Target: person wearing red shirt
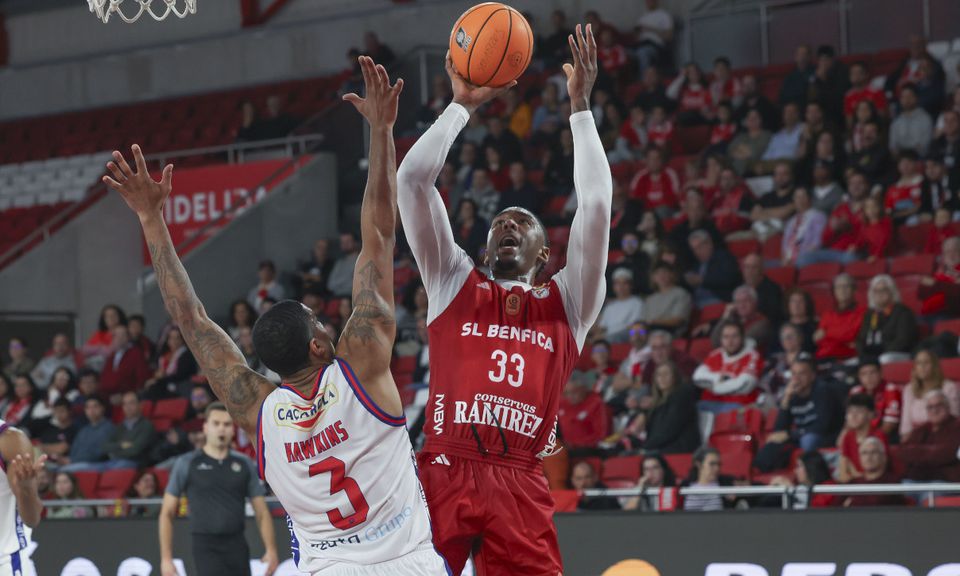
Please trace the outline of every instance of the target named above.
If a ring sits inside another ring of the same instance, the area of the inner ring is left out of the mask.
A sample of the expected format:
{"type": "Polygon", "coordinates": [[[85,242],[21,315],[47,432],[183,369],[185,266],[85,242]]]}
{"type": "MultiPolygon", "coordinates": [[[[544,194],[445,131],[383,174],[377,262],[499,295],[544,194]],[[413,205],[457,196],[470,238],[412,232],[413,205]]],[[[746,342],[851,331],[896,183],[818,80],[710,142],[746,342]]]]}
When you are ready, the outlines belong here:
{"type": "Polygon", "coordinates": [[[721,330],[721,347],[710,352],[694,373],[693,380],[696,385],[704,389],[698,408],[702,411],[720,413],[740,408],[755,403],[761,390],[757,386],[763,366],[763,360],[752,342],[745,339],[742,326],[734,321],[724,321],[721,330]]]}
{"type": "MultiPolygon", "coordinates": [[[[899,477],[890,470],[889,462],[886,445],[879,439],[871,436],[864,439],[859,446],[859,455],[863,471],[862,477],[854,480],[852,484],[899,484],[899,477]]],[[[877,494],[864,494],[850,496],[843,500],[842,507],[853,507],[900,506],[908,504],[905,497],[898,494],[889,495],[877,494]]]]}
{"type": "Polygon", "coordinates": [[[883,205],[879,199],[871,196],[864,201],[864,217],[859,233],[858,250],[866,256],[866,260],[870,262],[884,258],[892,237],[893,228],[891,219],[884,215],[883,205]]]}
{"type": "Polygon", "coordinates": [[[97,356],[101,358],[105,357],[109,352],[110,347],[112,343],[112,331],[118,325],[127,323],[127,318],[123,310],[116,305],[108,304],[102,308],[98,324],[98,329],[91,336],[85,344],[82,350],[83,354],[88,357],[97,356]]]}
{"type": "Polygon", "coordinates": [[[662,106],[657,105],[651,111],[651,115],[647,127],[647,135],[650,143],[663,148],[671,141],[674,131],[673,123],[667,117],[666,109],[662,106]]]}
{"type": "Polygon", "coordinates": [[[591,358],[593,366],[588,373],[594,378],[593,390],[601,395],[612,384],[613,378],[619,371],[619,367],[610,361],[610,343],[603,339],[594,341],[591,350],[591,358]]]}
{"type": "Polygon", "coordinates": [[[664,152],[656,146],[650,146],[646,153],[646,168],[638,173],[631,185],[631,197],[644,203],[644,209],[655,211],[663,218],[670,218],[678,210],[679,202],[680,183],[676,172],[671,168],[664,166],[664,152]]]}
{"type": "Polygon", "coordinates": [[[845,421],[845,427],[838,438],[837,446],[840,450],[840,458],[838,468],[838,477],[842,483],[847,483],[862,476],[863,470],[859,455],[859,446],[868,436],[877,438],[887,445],[887,440],[883,431],[872,426],[875,412],[873,398],[865,394],[858,394],[848,397],[845,421]]]}
{"type": "Polygon", "coordinates": [[[883,90],[878,90],[871,87],[869,73],[866,63],[862,61],[857,61],[850,67],[849,76],[851,87],[844,96],[844,114],[848,126],[852,126],[854,113],[858,104],[862,101],[869,101],[879,113],[885,115],[888,104],[883,90]]]}
{"type": "Polygon", "coordinates": [[[559,404],[558,419],[559,432],[565,446],[571,449],[584,448],[595,448],[610,432],[610,414],[600,395],[591,390],[591,384],[584,373],[576,371],[570,376],[559,404]]]}
{"type": "Polygon", "coordinates": [[[856,356],[855,340],[862,324],[865,308],[857,303],[855,299],[855,281],[850,275],[843,273],[835,278],[833,282],[834,310],[821,312],[818,330],[813,334],[813,339],[816,344],[816,356],[818,360],[845,360],[856,356]]]}
{"type": "Polygon", "coordinates": [[[884,382],[879,361],[874,357],[866,357],[860,361],[857,373],[858,384],[850,390],[850,396],[865,395],[873,398],[874,414],[871,424],[871,428],[881,430],[887,437],[895,437],[898,432],[902,409],[902,389],[897,385],[892,383],[884,382]]]}
{"type": "Polygon", "coordinates": [[[914,429],[903,442],[902,459],[906,469],[904,476],[909,479],[919,481],[933,481],[960,482],[960,462],[957,457],[960,446],[960,420],[950,414],[948,401],[942,390],[932,390],[924,396],[929,421],[914,429]]]}
{"type": "Polygon", "coordinates": [[[714,59],[713,70],[713,78],[709,86],[709,91],[712,102],[718,103],[724,101],[728,101],[735,107],[739,106],[743,99],[743,90],[740,80],[732,76],[730,60],[724,56],[714,59]]]}
{"type": "Polygon", "coordinates": [[[123,393],[130,391],[139,391],[149,377],[149,370],[141,349],[130,342],[128,328],[124,325],[118,325],[113,329],[112,334],[113,347],[111,352],[107,354],[104,366],[101,375],[101,384],[100,393],[114,405],[119,404],[123,393]]]}
{"type": "Polygon", "coordinates": [[[724,101],[717,106],[716,120],[711,130],[710,141],[711,146],[715,146],[723,144],[730,141],[737,131],[737,126],[733,119],[733,112],[730,102],[724,101]]]}
{"type": "Polygon", "coordinates": [[[885,197],[885,208],[892,216],[895,222],[911,224],[914,216],[920,212],[923,181],[923,177],[918,170],[918,154],[910,150],[900,152],[897,165],[900,177],[895,183],[888,187],[885,197]]]}
{"type": "Polygon", "coordinates": [[[960,314],[960,237],[951,237],[943,241],[941,249],[940,264],[934,275],[922,278],[919,288],[918,295],[922,299],[921,314],[945,314],[953,316],[960,314]]]}
{"type": "Polygon", "coordinates": [[[719,182],[719,189],[713,198],[710,208],[710,216],[720,233],[724,235],[747,229],[752,225],[749,216],[754,204],[754,198],[752,193],[749,189],[739,178],[733,168],[725,167],[721,172],[719,182]]]}
{"type": "Polygon", "coordinates": [[[677,120],[682,125],[693,125],[707,123],[713,116],[713,108],[714,104],[708,87],[705,82],[703,73],[695,63],[689,63],[684,66],[681,74],[671,83],[666,92],[668,97],[678,102],[677,120]]]}
{"type": "Polygon", "coordinates": [[[611,77],[618,78],[621,74],[628,61],[626,52],[623,46],[618,43],[615,32],[612,28],[605,28],[600,33],[599,37],[600,45],[598,49],[598,59],[602,67],[611,77]]]}
{"type": "Polygon", "coordinates": [[[937,254],[941,253],[945,241],[957,235],[955,230],[952,225],[952,212],[946,208],[942,207],[937,209],[934,215],[934,220],[926,241],[923,252],[926,254],[937,254]]]}

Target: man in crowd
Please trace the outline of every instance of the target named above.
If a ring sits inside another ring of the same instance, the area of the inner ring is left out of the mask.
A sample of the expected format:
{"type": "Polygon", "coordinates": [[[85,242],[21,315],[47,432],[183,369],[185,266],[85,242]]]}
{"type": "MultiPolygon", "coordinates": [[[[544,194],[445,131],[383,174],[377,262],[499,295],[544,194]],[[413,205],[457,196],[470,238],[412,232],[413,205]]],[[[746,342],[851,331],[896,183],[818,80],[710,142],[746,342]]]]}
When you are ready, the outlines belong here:
{"type": "Polygon", "coordinates": [[[637,376],[645,363],[649,360],[651,353],[651,349],[648,343],[648,327],[645,322],[640,321],[632,323],[628,333],[631,347],[627,357],[621,362],[620,371],[624,376],[633,377],[637,376]]]}
{"type": "Polygon", "coordinates": [[[715,225],[709,217],[703,193],[695,189],[689,189],[684,196],[682,219],[670,231],[669,238],[677,249],[683,263],[690,263],[695,259],[689,244],[690,235],[697,230],[702,230],[708,233],[715,247],[725,246],[724,239],[715,225]]]}
{"type": "Polygon", "coordinates": [[[567,382],[559,405],[558,418],[559,433],[565,446],[572,451],[582,450],[587,452],[597,447],[598,443],[610,434],[610,418],[607,407],[598,393],[593,391],[591,382],[584,372],[574,371],[567,382]]]}
{"type": "Polygon", "coordinates": [[[792,101],[802,107],[806,104],[809,87],[815,70],[812,60],[811,48],[807,45],[799,45],[795,50],[794,62],[796,67],[787,76],[782,83],[779,98],[780,105],[782,106],[792,101]]]}
{"type": "Polygon", "coordinates": [[[534,186],[528,179],[526,170],[522,162],[515,162],[510,165],[509,171],[510,185],[500,196],[500,205],[497,211],[501,211],[509,207],[518,206],[525,208],[534,212],[538,212],[540,208],[540,199],[534,186]]]}
{"type": "Polygon", "coordinates": [[[633,273],[625,268],[616,268],[612,274],[613,286],[613,298],[607,298],[596,325],[599,330],[599,335],[614,343],[621,343],[629,340],[629,328],[633,323],[641,320],[643,316],[643,304],[641,298],[633,294],[633,273]]]}
{"type": "Polygon", "coordinates": [[[252,288],[248,293],[247,300],[254,309],[259,311],[265,299],[269,298],[275,301],[283,300],[284,296],[284,290],[277,280],[276,266],[272,260],[263,260],[258,267],[258,284],[252,288]]]}
{"type": "Polygon", "coordinates": [[[673,348],[673,338],[670,333],[662,330],[654,330],[649,337],[649,358],[642,364],[638,366],[638,372],[632,375],[639,378],[640,383],[652,385],[655,372],[659,366],[670,362],[675,365],[686,382],[690,380],[698,366],[697,361],[684,352],[673,348]]]}
{"type": "Polygon", "coordinates": [[[762,257],[754,253],[744,257],[740,265],[744,284],[754,289],[758,298],[759,310],[772,324],[778,324],[783,314],[783,295],[782,288],[775,282],[765,276],[762,257]]]}
{"type": "Polygon", "coordinates": [[[150,375],[149,368],[141,350],[130,341],[127,325],[119,324],[112,331],[113,338],[111,346],[112,352],[108,354],[100,378],[101,384],[100,393],[114,405],[119,404],[123,393],[130,391],[140,390],[150,375]]]}
{"type": "Polygon", "coordinates": [[[906,84],[901,89],[899,100],[901,110],[890,126],[889,148],[895,155],[907,150],[911,150],[925,156],[933,136],[933,123],[928,113],[918,106],[916,87],[912,84],[906,84]]]}
{"type": "Polygon", "coordinates": [[[729,320],[736,322],[743,327],[744,337],[752,340],[758,349],[764,349],[774,334],[774,326],[759,310],[759,303],[757,291],[748,285],[742,285],[733,292],[733,302],[726,307],[721,322],[717,323],[710,332],[710,337],[714,346],[720,346],[723,322],[729,320]]]}
{"type": "Polygon", "coordinates": [[[61,367],[69,369],[72,373],[76,374],[79,368],[83,366],[82,355],[73,349],[67,335],[63,333],[58,333],[53,337],[50,351],[40,360],[32,371],[31,375],[38,388],[43,389],[47,388],[54,373],[61,367]]]}
{"type": "Polygon", "coordinates": [[[647,150],[645,156],[645,169],[638,172],[631,185],[630,197],[643,203],[644,209],[656,212],[662,218],[669,218],[673,216],[679,203],[680,183],[678,176],[672,168],[665,166],[663,150],[656,146],[651,145],[647,150]]]}
{"type": "Polygon", "coordinates": [[[142,417],[140,400],[136,392],[128,392],[123,395],[122,408],[124,418],[122,423],[118,425],[104,447],[111,460],[104,465],[104,469],[129,468],[137,468],[143,466],[150,447],[154,440],[155,430],[152,423],[142,417]]]}
{"type": "Polygon", "coordinates": [[[943,391],[936,389],[928,392],[924,397],[926,411],[929,418],[928,422],[915,428],[902,443],[900,454],[901,459],[906,468],[904,477],[916,481],[931,481],[960,482],[960,459],[958,459],[958,448],[960,448],[960,419],[950,414],[948,401],[943,391]]]}
{"type": "Polygon", "coordinates": [[[858,394],[848,397],[845,420],[845,426],[839,437],[837,444],[840,449],[840,458],[838,466],[838,477],[841,482],[848,482],[862,476],[863,469],[859,456],[859,446],[868,437],[874,437],[880,439],[886,445],[887,439],[882,430],[873,426],[875,411],[873,398],[865,394],[858,394]]]}
{"type": "Polygon", "coordinates": [[[752,342],[745,339],[743,328],[737,321],[727,320],[720,324],[720,346],[709,353],[702,363],[693,374],[693,383],[703,390],[698,408],[704,412],[720,413],[738,409],[756,402],[760,392],[757,386],[763,366],[763,360],[752,342]]]}
{"type": "Polygon", "coordinates": [[[140,314],[133,314],[128,317],[128,329],[131,343],[140,348],[145,359],[149,360],[154,357],[155,348],[155,344],[145,335],[146,321],[144,316],[140,314]]]}
{"type": "Polygon", "coordinates": [[[646,0],[646,12],[637,20],[636,31],[637,44],[636,55],[642,72],[649,67],[656,66],[662,63],[667,53],[668,47],[673,38],[674,24],[672,15],[660,6],[659,0],[646,0]]]}
{"type": "Polygon", "coordinates": [[[340,235],[339,243],[340,247],[340,256],[336,259],[327,281],[327,289],[334,296],[340,298],[350,297],[352,293],[354,271],[360,250],[355,236],[351,231],[340,235]]]}
{"type": "Polygon", "coordinates": [[[105,418],[106,404],[99,396],[92,396],[86,399],[84,406],[84,412],[87,422],[78,432],[70,448],[68,458],[62,458],[61,462],[64,466],[62,470],[70,472],[92,470],[99,470],[107,456],[104,448],[114,433],[114,425],[105,418]]]}
{"type": "Polygon", "coordinates": [[[50,422],[38,437],[40,450],[47,455],[49,461],[56,464],[69,454],[71,445],[80,429],[74,421],[69,401],[62,397],[54,403],[50,422]]]}
{"type": "MultiPolygon", "coordinates": [[[[856,484],[899,484],[899,478],[891,470],[889,464],[889,458],[886,445],[880,439],[873,437],[868,437],[859,445],[859,455],[863,470],[863,475],[852,482],[856,484]]],[[[862,494],[847,497],[843,502],[842,507],[861,507],[894,506],[907,504],[904,496],[899,494],[862,494]]]]}
{"type": "Polygon", "coordinates": [[[876,121],[868,121],[861,126],[861,141],[859,150],[855,150],[850,156],[847,163],[848,167],[858,170],[872,183],[884,182],[893,171],[893,163],[890,151],[881,138],[881,127],[876,121]]]}
{"type": "Polygon", "coordinates": [[[699,308],[722,301],[730,301],[733,291],[742,281],[737,261],[726,249],[716,247],[710,234],[704,230],[697,230],[690,234],[689,247],[694,256],[695,261],[685,276],[687,283],[694,289],[694,298],[699,308]]]}
{"type": "MultiPolygon", "coordinates": [[[[581,461],[574,465],[571,475],[571,486],[574,490],[581,491],[591,489],[603,489],[607,487],[599,481],[596,471],[591,463],[586,461],[581,461]]],[[[577,506],[578,510],[619,510],[620,506],[616,498],[607,496],[596,496],[592,497],[582,496],[577,506]]]]}
{"type": "Polygon", "coordinates": [[[865,395],[873,399],[874,415],[870,424],[872,429],[879,429],[889,438],[896,438],[900,424],[902,405],[902,390],[895,384],[884,381],[879,360],[875,357],[868,356],[861,359],[857,371],[858,384],[850,390],[850,396],[865,395]]]}

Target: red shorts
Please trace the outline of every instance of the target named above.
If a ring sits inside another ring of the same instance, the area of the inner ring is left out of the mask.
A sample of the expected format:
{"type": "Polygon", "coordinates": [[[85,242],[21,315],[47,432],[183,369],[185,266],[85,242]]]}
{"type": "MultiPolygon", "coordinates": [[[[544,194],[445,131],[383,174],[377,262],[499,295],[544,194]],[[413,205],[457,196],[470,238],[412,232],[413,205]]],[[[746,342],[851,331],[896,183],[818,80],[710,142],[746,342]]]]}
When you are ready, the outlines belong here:
{"type": "Polygon", "coordinates": [[[434,546],[445,557],[454,575],[460,575],[472,552],[478,576],[560,576],[563,572],[556,528],[553,521],[554,503],[545,478],[541,471],[529,471],[462,458],[422,453],[417,456],[420,478],[426,495],[433,529],[434,546]]]}

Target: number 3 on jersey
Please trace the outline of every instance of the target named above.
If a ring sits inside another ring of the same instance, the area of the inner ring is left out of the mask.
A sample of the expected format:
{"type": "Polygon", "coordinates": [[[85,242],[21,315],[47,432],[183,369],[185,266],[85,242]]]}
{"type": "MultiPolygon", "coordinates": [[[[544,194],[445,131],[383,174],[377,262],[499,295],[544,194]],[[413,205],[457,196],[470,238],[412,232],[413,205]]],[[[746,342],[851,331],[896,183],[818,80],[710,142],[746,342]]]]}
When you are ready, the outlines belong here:
{"type": "Polygon", "coordinates": [[[340,459],[333,457],[329,457],[310,466],[308,472],[310,477],[329,472],[331,476],[330,493],[332,495],[342,491],[346,492],[350,504],[354,509],[354,513],[344,517],[338,508],[327,511],[328,520],[336,527],[342,530],[347,530],[359,525],[366,521],[369,508],[368,504],[359,486],[355,480],[345,475],[345,463],[340,459]]]}
{"type": "Polygon", "coordinates": [[[514,353],[508,357],[507,353],[501,350],[496,350],[491,354],[491,359],[497,363],[496,369],[488,372],[490,380],[497,383],[505,381],[504,379],[513,387],[519,387],[523,384],[525,360],[519,353],[514,353]],[[508,360],[510,365],[508,368],[508,360]]]}

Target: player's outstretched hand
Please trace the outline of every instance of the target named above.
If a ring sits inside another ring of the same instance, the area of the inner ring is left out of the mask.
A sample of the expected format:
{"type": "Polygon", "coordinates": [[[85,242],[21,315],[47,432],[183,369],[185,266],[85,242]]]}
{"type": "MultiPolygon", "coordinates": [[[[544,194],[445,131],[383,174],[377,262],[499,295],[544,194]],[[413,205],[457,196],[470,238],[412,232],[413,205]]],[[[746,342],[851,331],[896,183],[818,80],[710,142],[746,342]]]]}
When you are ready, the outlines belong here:
{"type": "Polygon", "coordinates": [[[179,576],[175,566],[172,560],[163,560],[161,563],[161,576],[179,576]]]}
{"type": "Polygon", "coordinates": [[[265,572],[265,576],[272,576],[278,568],[279,563],[279,559],[275,551],[267,551],[263,557],[261,558],[261,562],[266,565],[265,572]]]}
{"type": "Polygon", "coordinates": [[[475,110],[485,103],[505,93],[518,84],[515,80],[502,87],[491,87],[477,86],[470,83],[458,73],[453,64],[449,51],[446,55],[446,71],[452,82],[453,96],[453,102],[461,105],[472,114],[475,110]]]}
{"type": "Polygon", "coordinates": [[[572,112],[588,111],[590,107],[590,96],[598,74],[597,57],[597,47],[591,24],[586,25],[585,36],[582,26],[578,24],[574,34],[569,35],[568,40],[572,54],[573,62],[564,64],[563,69],[567,77],[567,85],[571,103],[572,112]]]}
{"type": "Polygon", "coordinates": [[[9,464],[6,470],[11,489],[14,493],[18,494],[26,490],[36,490],[35,486],[35,482],[47,459],[46,454],[35,460],[32,454],[18,454],[9,464]]]}
{"type": "Polygon", "coordinates": [[[353,104],[361,114],[365,117],[372,127],[379,127],[392,128],[396,122],[398,111],[398,100],[403,87],[403,79],[398,79],[395,84],[391,85],[388,73],[382,65],[375,64],[374,60],[367,56],[360,56],[359,60],[365,84],[365,98],[353,93],[345,94],[342,99],[353,104]]]}
{"type": "Polygon", "coordinates": [[[107,163],[107,167],[113,176],[103,176],[103,182],[113,189],[119,192],[129,207],[142,219],[146,217],[160,215],[164,204],[172,189],[172,182],[173,164],[168,164],[163,170],[161,181],[154,181],[149,172],[140,145],[134,144],[131,149],[135,161],[136,171],[131,168],[120,151],[113,151],[113,161],[107,163]]]}

